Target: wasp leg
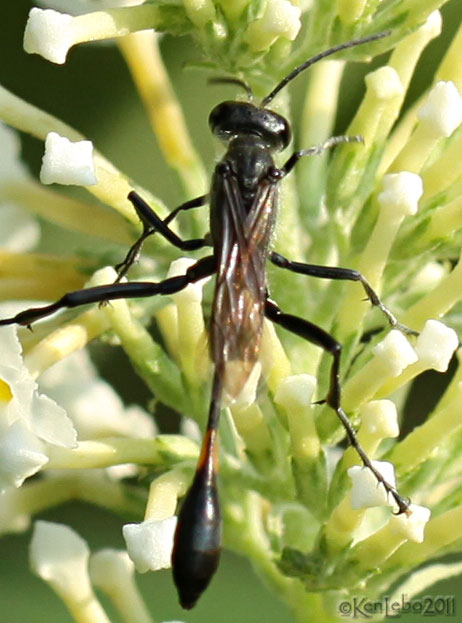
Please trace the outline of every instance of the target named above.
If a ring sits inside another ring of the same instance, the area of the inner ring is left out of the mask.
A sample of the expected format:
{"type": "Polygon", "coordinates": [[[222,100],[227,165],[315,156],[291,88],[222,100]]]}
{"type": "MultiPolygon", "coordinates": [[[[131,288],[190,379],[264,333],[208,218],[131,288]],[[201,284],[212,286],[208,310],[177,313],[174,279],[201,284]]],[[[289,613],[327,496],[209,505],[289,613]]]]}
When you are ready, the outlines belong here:
{"type": "Polygon", "coordinates": [[[163,221],[148,204],[134,191],[129,193],[128,198],[133,205],[143,225],[143,232],[133,245],[132,245],[123,261],[115,266],[118,276],[114,283],[118,283],[127,273],[131,267],[139,258],[143,243],[149,236],[157,232],[161,233],[167,240],[182,250],[194,250],[200,248],[206,244],[205,239],[195,239],[184,241],[168,228],[168,224],[177,216],[179,212],[202,206],[208,201],[208,195],[204,195],[184,203],[179,206],[169,214],[163,221]]]}
{"type": "Polygon", "coordinates": [[[281,170],[286,176],[295,166],[302,157],[309,156],[318,155],[325,151],[334,147],[339,144],[355,142],[364,142],[364,139],[358,135],[349,136],[343,135],[331,137],[321,144],[310,148],[294,152],[283,166],[281,170]]]}
{"type": "Polygon", "coordinates": [[[398,514],[405,513],[409,506],[409,502],[404,499],[395,488],[390,485],[376,469],[358,441],[355,431],[341,405],[341,391],[339,374],[341,351],[341,345],[328,333],[321,328],[299,317],[282,312],[275,303],[267,299],[265,306],[265,316],[273,322],[302,338],[320,347],[333,356],[331,371],[329,390],[326,400],[327,404],[335,411],[345,429],[349,441],[360,457],[364,466],[371,470],[378,482],[382,484],[387,492],[392,495],[398,507],[398,514]]]}
{"type": "Polygon", "coordinates": [[[297,273],[324,279],[345,280],[360,282],[363,287],[368,298],[372,305],[378,308],[385,316],[392,327],[408,335],[419,336],[418,332],[400,323],[394,315],[382,302],[377,294],[364,276],[357,270],[338,267],[330,267],[303,263],[292,261],[277,253],[273,252],[270,256],[271,262],[277,266],[291,271],[297,273]]]}
{"type": "Polygon", "coordinates": [[[146,282],[136,282],[111,284],[84,289],[68,293],[52,304],[41,307],[33,308],[20,312],[16,316],[0,320],[0,325],[18,324],[30,327],[31,323],[42,318],[46,317],[63,308],[73,308],[92,303],[100,303],[116,299],[122,299],[148,297],[159,294],[166,295],[177,292],[185,288],[189,284],[211,275],[216,270],[216,262],[214,256],[207,256],[197,262],[188,269],[184,275],[168,278],[158,283],[146,282]]]}

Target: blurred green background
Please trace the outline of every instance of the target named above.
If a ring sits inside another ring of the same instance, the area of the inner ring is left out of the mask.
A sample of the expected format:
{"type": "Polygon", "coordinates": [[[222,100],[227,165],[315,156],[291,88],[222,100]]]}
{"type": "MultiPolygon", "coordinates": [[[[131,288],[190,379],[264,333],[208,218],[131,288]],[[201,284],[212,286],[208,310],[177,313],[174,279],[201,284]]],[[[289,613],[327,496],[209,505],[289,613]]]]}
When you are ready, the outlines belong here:
{"type": "MultiPolygon", "coordinates": [[[[34,3],[26,0],[2,3],[0,33],[0,83],[17,95],[55,115],[82,132],[119,168],[158,195],[173,207],[185,199],[174,173],[164,164],[124,63],[114,45],[80,46],[72,50],[65,66],[52,65],[40,57],[25,54],[22,49],[22,38],[28,12],[34,3]]],[[[286,623],[293,621],[291,614],[261,584],[246,561],[226,553],[217,576],[195,610],[185,613],[178,606],[169,571],[138,576],[140,586],[156,621],[179,619],[191,623],[209,621],[215,623],[234,621],[241,623],[260,621],[286,623]]],[[[0,541],[0,623],[58,622],[67,623],[72,620],[60,601],[43,582],[28,571],[28,534],[3,537],[0,541]]],[[[162,51],[179,100],[186,104],[185,112],[194,143],[209,169],[213,163],[214,148],[207,124],[208,111],[224,97],[230,98],[230,89],[206,88],[206,76],[197,70],[185,68],[185,63],[201,57],[190,40],[165,37],[162,42],[162,51]]],[[[40,518],[68,524],[86,539],[93,550],[102,547],[123,547],[120,519],[87,505],[68,504],[47,513],[40,518]]],[[[431,44],[423,56],[408,99],[412,101],[427,85],[441,55],[440,50],[462,20],[462,0],[451,0],[444,10],[448,32],[446,37],[431,44]]],[[[344,130],[362,94],[361,77],[369,67],[354,66],[346,72],[342,94],[342,105],[337,125],[340,132],[344,130]]],[[[130,370],[117,371],[112,352],[111,369],[105,368],[105,373],[121,390],[127,403],[138,400],[145,405],[150,395],[130,370]]],[[[34,173],[38,174],[43,148],[42,142],[24,136],[22,150],[34,173]]],[[[435,595],[462,595],[462,580],[439,583],[431,592],[435,595]]],[[[300,101],[303,86],[301,81],[295,87],[294,102],[300,101]]],[[[58,239],[68,241],[63,232],[56,228],[50,232],[58,239]]],[[[420,621],[422,617],[408,615],[405,620],[410,623],[420,621]]],[[[436,621],[446,621],[448,617],[432,617],[436,621]]],[[[451,620],[462,621],[461,614],[451,620]]]]}

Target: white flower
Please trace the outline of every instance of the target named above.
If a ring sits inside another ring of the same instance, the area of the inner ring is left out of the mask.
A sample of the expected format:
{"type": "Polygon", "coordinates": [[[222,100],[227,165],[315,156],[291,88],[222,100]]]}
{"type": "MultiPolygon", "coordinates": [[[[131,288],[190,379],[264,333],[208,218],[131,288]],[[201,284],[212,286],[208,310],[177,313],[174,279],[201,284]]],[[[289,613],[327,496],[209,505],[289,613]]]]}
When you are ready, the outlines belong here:
{"type": "Polygon", "coordinates": [[[428,320],[417,339],[415,346],[415,350],[419,358],[419,363],[423,364],[427,368],[435,369],[440,372],[446,372],[451,358],[458,345],[458,338],[456,332],[442,323],[436,320],[428,320]]]}
{"type": "Polygon", "coordinates": [[[109,620],[94,596],[89,577],[88,570],[89,549],[85,541],[70,528],[64,525],[50,522],[37,521],[30,546],[30,562],[33,571],[50,585],[60,596],[71,611],[77,621],[91,621],[95,623],[109,623],[109,620]]]}
{"type": "Polygon", "coordinates": [[[375,400],[362,405],[360,410],[361,418],[361,431],[365,430],[370,435],[381,438],[390,438],[397,437],[399,433],[398,416],[395,404],[389,400],[375,400]]]}
{"type": "Polygon", "coordinates": [[[48,460],[45,442],[62,446],[73,447],[76,442],[76,433],[64,410],[46,396],[39,394],[37,384],[30,376],[22,361],[20,345],[14,327],[2,327],[0,334],[1,349],[0,354],[0,414],[1,418],[0,431],[0,489],[4,490],[11,486],[20,487],[26,478],[36,473],[48,460]]]}
{"type": "MultiPolygon", "coordinates": [[[[120,13],[115,15],[109,11],[94,11],[81,16],[74,17],[70,14],[57,12],[51,9],[40,9],[35,7],[30,11],[24,34],[24,49],[27,53],[40,55],[51,62],[64,65],[69,49],[74,45],[84,42],[109,39],[126,35],[131,31],[131,26],[135,30],[142,30],[152,25],[142,19],[135,27],[128,17],[125,26],[120,13]]],[[[80,13],[81,11],[74,11],[70,13],[80,13]]]]}
{"type": "Polygon", "coordinates": [[[200,428],[198,424],[195,420],[186,417],[182,417],[180,424],[180,434],[200,444],[202,438],[202,434],[200,428]]]}
{"type": "Polygon", "coordinates": [[[20,158],[21,146],[19,138],[16,132],[4,124],[0,122],[0,147],[2,155],[0,159],[0,185],[12,181],[21,181],[28,178],[28,170],[20,158]]]}
{"type": "Polygon", "coordinates": [[[261,375],[261,366],[260,362],[256,362],[251,371],[243,386],[236,393],[236,388],[239,384],[242,372],[242,363],[238,361],[230,361],[226,363],[225,374],[225,390],[224,403],[230,405],[238,405],[242,407],[248,406],[255,402],[258,383],[261,375]]]}
{"type": "Polygon", "coordinates": [[[388,333],[386,337],[373,348],[372,351],[377,361],[381,363],[388,376],[396,377],[408,366],[417,361],[417,356],[414,350],[404,335],[397,330],[393,330],[388,333]]]}
{"type": "MultiPolygon", "coordinates": [[[[377,506],[392,505],[394,504],[389,495],[382,484],[378,482],[376,477],[369,468],[362,466],[353,466],[346,471],[352,480],[352,508],[357,509],[377,506]]],[[[379,471],[389,485],[395,486],[394,466],[391,463],[382,461],[372,461],[373,467],[379,471]]]]}
{"type": "Polygon", "coordinates": [[[171,564],[171,555],[173,547],[173,540],[177,522],[177,516],[172,516],[165,519],[159,520],[153,519],[144,521],[138,524],[126,524],[123,528],[123,535],[125,539],[128,553],[138,572],[144,573],[150,570],[156,570],[170,568],[171,564]]]}
{"type": "Polygon", "coordinates": [[[437,136],[445,137],[449,137],[453,132],[462,122],[462,99],[457,88],[453,82],[447,82],[439,81],[431,90],[427,97],[425,102],[419,110],[418,115],[419,120],[424,123],[429,130],[437,136]]]}
{"type": "Polygon", "coordinates": [[[111,593],[116,586],[119,590],[123,588],[123,584],[133,577],[134,567],[133,563],[130,559],[125,551],[110,549],[103,549],[91,556],[90,563],[90,575],[93,583],[106,592],[111,593]]]}
{"type": "Polygon", "coordinates": [[[48,460],[45,442],[54,445],[73,448],[76,444],[76,431],[64,410],[48,397],[39,393],[35,382],[30,376],[21,358],[21,347],[14,327],[2,327],[0,333],[1,348],[0,355],[0,487],[14,486],[19,488],[25,479],[38,471],[48,460]]]}
{"type": "Polygon", "coordinates": [[[250,24],[247,31],[247,39],[251,48],[255,51],[266,50],[277,38],[282,37],[292,41],[296,38],[301,26],[300,17],[301,13],[301,9],[293,4],[288,0],[268,0],[266,6],[264,14],[261,18],[250,24]]]}
{"type": "Polygon", "coordinates": [[[28,172],[20,157],[20,142],[17,133],[0,122],[0,243],[0,247],[9,251],[18,252],[23,252],[31,249],[38,243],[40,235],[40,229],[35,219],[22,208],[9,198],[2,197],[2,191],[4,187],[14,184],[22,185],[29,182],[28,172]]]}
{"type": "Polygon", "coordinates": [[[368,89],[379,101],[384,101],[391,100],[402,95],[404,93],[404,89],[402,83],[398,74],[394,68],[389,66],[383,66],[372,72],[368,73],[365,77],[365,82],[368,89]]]}
{"type": "Polygon", "coordinates": [[[119,6],[130,6],[138,4],[142,4],[145,0],[36,0],[36,4],[58,11],[66,12],[73,15],[79,15],[90,11],[101,10],[109,8],[113,8],[119,6]]]}
{"type": "Polygon", "coordinates": [[[80,440],[91,439],[96,439],[109,436],[124,436],[138,438],[151,438],[155,436],[156,432],[153,418],[140,407],[136,406],[125,408],[121,399],[110,385],[99,377],[97,371],[92,363],[86,350],[82,349],[65,358],[42,374],[40,378],[40,387],[50,396],[66,409],[68,415],[74,423],[80,440]]]}
{"type": "Polygon", "coordinates": [[[36,436],[45,442],[62,447],[76,447],[76,432],[70,420],[63,409],[47,396],[39,394],[37,384],[30,376],[22,360],[21,353],[21,346],[16,334],[16,329],[11,326],[1,327],[0,334],[0,339],[2,347],[0,351],[0,379],[6,391],[0,393],[0,412],[4,429],[18,420],[22,420],[36,436]]]}
{"type": "Polygon", "coordinates": [[[19,253],[25,252],[33,249],[39,241],[40,235],[40,229],[38,224],[32,216],[19,206],[12,203],[4,202],[0,200],[0,248],[7,251],[19,253]]]}
{"type": "Polygon", "coordinates": [[[13,487],[8,487],[5,491],[0,494],[0,534],[22,532],[26,530],[30,524],[30,514],[24,504],[22,495],[23,489],[17,489],[13,487]]]}
{"type": "Polygon", "coordinates": [[[24,35],[24,49],[27,53],[31,53],[39,54],[48,60],[62,65],[65,62],[68,50],[71,46],[74,40],[72,28],[73,19],[71,15],[61,13],[51,10],[42,10],[34,7],[30,12],[24,35]]]}
{"type": "Polygon", "coordinates": [[[86,597],[91,590],[87,574],[87,564],[89,556],[89,550],[85,541],[70,528],[64,525],[45,521],[36,521],[30,548],[30,560],[32,569],[35,573],[54,586],[59,592],[69,590],[86,597]]]}
{"type": "MultiPolygon", "coordinates": [[[[196,303],[200,304],[202,302],[203,290],[204,285],[212,278],[207,277],[193,283],[189,284],[184,288],[178,292],[171,294],[170,296],[175,302],[192,303],[190,304],[196,303]]],[[[183,257],[171,262],[168,272],[166,276],[168,278],[184,275],[188,269],[196,263],[195,259],[183,257]]]]}
{"type": "Polygon", "coordinates": [[[55,132],[51,132],[46,136],[45,148],[40,175],[40,179],[43,184],[48,184],[57,183],[65,185],[79,185],[86,186],[98,184],[93,157],[93,146],[92,142],[87,140],[72,142],[68,139],[59,135],[55,132]]]}
{"type": "Polygon", "coordinates": [[[44,444],[30,431],[22,420],[17,420],[0,435],[0,490],[4,491],[10,486],[19,487],[23,484],[24,480],[36,473],[48,462],[44,444]]]}
{"type": "Polygon", "coordinates": [[[275,396],[275,402],[279,404],[287,410],[296,409],[302,407],[310,407],[312,404],[312,399],[316,386],[317,382],[316,378],[311,375],[303,374],[288,376],[282,380],[277,389],[275,396]]]}
{"type": "Polygon", "coordinates": [[[95,553],[90,557],[90,577],[94,585],[107,594],[120,613],[122,619],[131,623],[152,623],[152,620],[137,589],[134,579],[134,566],[126,551],[121,551],[108,548],[95,553]]]}
{"type": "Polygon", "coordinates": [[[417,214],[418,202],[423,193],[423,185],[420,176],[414,173],[404,171],[399,173],[385,175],[382,180],[383,190],[378,196],[378,200],[382,206],[386,207],[390,210],[399,218],[404,216],[417,214]]]}
{"type": "Polygon", "coordinates": [[[398,515],[393,515],[390,519],[390,529],[394,532],[405,537],[407,539],[417,543],[422,543],[424,540],[424,531],[426,523],[430,520],[431,511],[427,508],[413,504],[411,504],[406,512],[398,515]]]}

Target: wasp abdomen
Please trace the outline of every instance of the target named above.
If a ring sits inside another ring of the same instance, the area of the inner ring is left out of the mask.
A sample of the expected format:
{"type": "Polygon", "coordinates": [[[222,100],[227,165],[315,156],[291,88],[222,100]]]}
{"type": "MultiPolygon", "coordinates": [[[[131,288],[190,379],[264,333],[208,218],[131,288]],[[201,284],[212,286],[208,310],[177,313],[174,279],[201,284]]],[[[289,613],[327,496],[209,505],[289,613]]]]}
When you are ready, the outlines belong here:
{"type": "Polygon", "coordinates": [[[216,481],[215,442],[215,430],[212,435],[205,437],[203,450],[194,480],[185,498],[179,514],[172,555],[173,578],[178,591],[181,606],[186,609],[191,609],[208,585],[218,566],[221,550],[221,514],[216,481]]]}

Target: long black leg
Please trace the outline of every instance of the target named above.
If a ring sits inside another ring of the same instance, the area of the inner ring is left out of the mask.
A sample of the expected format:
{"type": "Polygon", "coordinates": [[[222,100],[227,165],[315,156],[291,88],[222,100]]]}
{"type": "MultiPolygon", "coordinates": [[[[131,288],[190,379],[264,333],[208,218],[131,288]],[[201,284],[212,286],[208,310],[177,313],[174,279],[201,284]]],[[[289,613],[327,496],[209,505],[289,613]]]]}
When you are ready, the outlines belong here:
{"type": "Polygon", "coordinates": [[[320,347],[333,356],[333,362],[331,368],[330,384],[326,402],[336,413],[344,427],[351,445],[355,448],[364,465],[370,469],[379,483],[383,485],[388,493],[392,495],[398,507],[398,514],[406,512],[409,506],[408,502],[402,498],[395,488],[390,485],[374,467],[371,461],[357,440],[356,433],[341,405],[341,391],[339,373],[340,368],[341,346],[330,334],[312,323],[296,316],[284,313],[274,302],[267,300],[265,306],[265,316],[275,323],[306,340],[320,347]]]}
{"type": "Polygon", "coordinates": [[[185,275],[169,278],[157,283],[144,282],[119,283],[100,286],[79,290],[66,294],[57,301],[49,305],[30,309],[20,312],[16,316],[0,320],[0,325],[18,324],[26,326],[30,326],[32,322],[48,316],[63,308],[73,308],[92,303],[99,303],[116,299],[150,297],[158,294],[165,295],[177,292],[183,289],[189,284],[213,274],[216,268],[216,261],[214,256],[209,256],[198,261],[187,270],[185,275]]]}
{"type": "Polygon", "coordinates": [[[204,239],[193,239],[185,241],[180,238],[168,228],[168,224],[177,216],[179,212],[202,206],[208,201],[208,195],[204,195],[184,203],[179,206],[169,214],[163,221],[148,204],[134,191],[129,193],[128,198],[133,205],[143,225],[143,232],[133,245],[130,248],[126,256],[122,262],[115,266],[118,276],[114,283],[118,283],[127,273],[130,268],[139,258],[142,246],[145,240],[151,235],[158,231],[162,235],[170,242],[182,250],[194,250],[203,247],[206,243],[204,239]]]}
{"type": "Polygon", "coordinates": [[[392,327],[397,329],[404,333],[417,336],[418,332],[400,323],[393,314],[382,302],[377,294],[364,276],[357,270],[338,267],[332,267],[309,264],[292,261],[277,253],[272,252],[270,256],[270,261],[277,266],[291,271],[292,272],[325,279],[346,280],[360,282],[363,287],[368,298],[372,305],[378,308],[385,316],[392,327]]]}
{"type": "Polygon", "coordinates": [[[163,220],[164,224],[168,225],[181,211],[184,211],[205,205],[209,201],[209,196],[210,195],[206,194],[187,201],[182,204],[170,212],[168,216],[163,220]]]}
{"type": "Polygon", "coordinates": [[[192,484],[185,497],[179,513],[172,554],[172,568],[174,581],[178,591],[180,602],[183,608],[189,609],[193,607],[202,593],[206,588],[217,569],[221,552],[221,514],[217,486],[218,452],[218,428],[223,388],[223,371],[216,367],[213,381],[208,423],[204,436],[200,455],[192,484]]]}
{"type": "Polygon", "coordinates": [[[295,166],[302,157],[308,156],[319,155],[324,151],[343,143],[358,142],[363,142],[363,138],[359,135],[349,136],[337,136],[331,137],[321,144],[310,148],[294,152],[283,166],[281,170],[286,176],[295,166]]]}

